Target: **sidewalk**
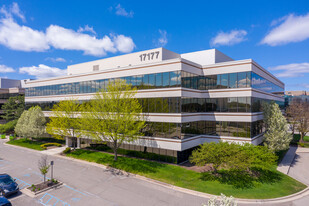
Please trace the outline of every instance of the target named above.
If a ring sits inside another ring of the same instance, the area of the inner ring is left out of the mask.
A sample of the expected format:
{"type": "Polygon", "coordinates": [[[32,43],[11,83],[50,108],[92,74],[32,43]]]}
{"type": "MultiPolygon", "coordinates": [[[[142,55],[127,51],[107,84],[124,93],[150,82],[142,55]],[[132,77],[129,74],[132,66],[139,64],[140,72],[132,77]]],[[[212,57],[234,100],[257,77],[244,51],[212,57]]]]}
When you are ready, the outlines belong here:
{"type": "Polygon", "coordinates": [[[287,175],[289,171],[291,165],[295,157],[296,151],[298,149],[297,146],[291,146],[280,163],[277,168],[277,170],[287,175]]]}
{"type": "Polygon", "coordinates": [[[62,147],[60,147],[52,149],[45,150],[41,152],[42,154],[51,155],[56,155],[62,153],[66,148],[66,146],[62,147]]]}

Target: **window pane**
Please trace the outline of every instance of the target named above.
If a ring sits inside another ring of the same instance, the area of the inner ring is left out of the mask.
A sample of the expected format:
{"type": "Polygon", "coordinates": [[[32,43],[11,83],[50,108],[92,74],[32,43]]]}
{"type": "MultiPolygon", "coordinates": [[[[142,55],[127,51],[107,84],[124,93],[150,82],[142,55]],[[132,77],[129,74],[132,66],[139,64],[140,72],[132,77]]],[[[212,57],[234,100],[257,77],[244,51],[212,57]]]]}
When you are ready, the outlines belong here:
{"type": "Polygon", "coordinates": [[[221,77],[221,87],[224,88],[228,88],[228,74],[222,74],[221,77]]]}
{"type": "Polygon", "coordinates": [[[230,136],[234,137],[238,137],[238,133],[237,122],[230,122],[229,124],[229,128],[230,136]]]}
{"type": "Polygon", "coordinates": [[[176,71],[174,72],[170,72],[170,86],[172,87],[176,87],[180,86],[180,79],[181,81],[180,71],[176,71]]]}
{"type": "Polygon", "coordinates": [[[231,112],[237,112],[237,97],[231,97],[233,98],[228,98],[228,111],[231,112]]]}
{"type": "Polygon", "coordinates": [[[142,76],[140,75],[138,76],[136,76],[136,85],[138,89],[141,89],[142,85],[141,87],[142,83],[142,76]]]}
{"type": "Polygon", "coordinates": [[[247,79],[246,75],[247,77],[247,72],[241,72],[237,74],[238,76],[238,88],[243,88],[247,87],[247,79]]]}
{"type": "Polygon", "coordinates": [[[169,76],[169,72],[166,72],[162,74],[163,76],[163,87],[166,87],[164,88],[169,87],[170,81],[169,83],[170,77],[169,76]]]}
{"type": "Polygon", "coordinates": [[[230,73],[229,76],[229,88],[237,88],[237,73],[230,73]]]}
{"type": "Polygon", "coordinates": [[[148,89],[149,87],[149,75],[147,74],[148,75],[143,75],[142,81],[142,85],[141,89],[148,89]]]}
{"type": "Polygon", "coordinates": [[[221,136],[229,136],[229,122],[221,122],[221,136]]]}
{"type": "Polygon", "coordinates": [[[155,88],[155,75],[153,74],[149,74],[149,89],[151,89],[155,88]]]}
{"type": "Polygon", "coordinates": [[[251,76],[252,72],[247,72],[247,87],[251,87],[251,76]]]}
{"type": "Polygon", "coordinates": [[[247,104],[247,97],[238,97],[238,112],[247,112],[246,108],[247,104]]]}
{"type": "Polygon", "coordinates": [[[156,88],[158,88],[162,87],[162,73],[158,73],[156,74],[155,75],[155,84],[156,88]]]}

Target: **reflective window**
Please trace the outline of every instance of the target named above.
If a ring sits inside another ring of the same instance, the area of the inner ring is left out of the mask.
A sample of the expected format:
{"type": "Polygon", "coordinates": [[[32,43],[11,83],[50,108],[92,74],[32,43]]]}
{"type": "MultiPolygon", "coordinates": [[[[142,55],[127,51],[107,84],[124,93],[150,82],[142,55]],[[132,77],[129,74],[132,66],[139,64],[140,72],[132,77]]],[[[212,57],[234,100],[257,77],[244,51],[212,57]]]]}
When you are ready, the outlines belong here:
{"type": "Polygon", "coordinates": [[[163,76],[163,87],[166,88],[170,86],[170,81],[169,72],[166,72],[162,74],[163,76]]]}
{"type": "Polygon", "coordinates": [[[229,75],[229,88],[237,88],[237,73],[232,73],[230,74],[229,75]]]}
{"type": "Polygon", "coordinates": [[[238,88],[243,88],[247,87],[247,72],[239,72],[241,73],[237,73],[237,82],[238,88]]]}

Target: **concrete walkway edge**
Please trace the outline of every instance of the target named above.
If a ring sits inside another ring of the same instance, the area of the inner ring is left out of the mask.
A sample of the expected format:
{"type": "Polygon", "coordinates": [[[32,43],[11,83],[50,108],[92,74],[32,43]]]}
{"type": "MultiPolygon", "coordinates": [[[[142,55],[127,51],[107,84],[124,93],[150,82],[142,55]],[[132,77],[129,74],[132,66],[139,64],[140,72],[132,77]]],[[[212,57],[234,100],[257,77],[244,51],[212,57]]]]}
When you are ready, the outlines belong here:
{"type": "Polygon", "coordinates": [[[292,163],[294,159],[296,154],[297,146],[290,146],[289,150],[287,152],[281,161],[277,168],[277,170],[287,175],[291,166],[292,163]]]}

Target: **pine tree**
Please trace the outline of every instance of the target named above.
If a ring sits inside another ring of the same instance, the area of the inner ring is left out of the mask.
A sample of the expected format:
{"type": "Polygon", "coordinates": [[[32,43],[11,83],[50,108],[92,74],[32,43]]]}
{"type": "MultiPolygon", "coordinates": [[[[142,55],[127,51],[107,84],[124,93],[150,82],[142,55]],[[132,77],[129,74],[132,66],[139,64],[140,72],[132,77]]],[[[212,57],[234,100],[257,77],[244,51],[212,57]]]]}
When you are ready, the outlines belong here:
{"type": "Polygon", "coordinates": [[[280,110],[279,105],[273,102],[272,103],[263,105],[264,115],[264,121],[266,128],[266,133],[264,134],[265,140],[264,138],[264,143],[271,151],[276,152],[282,150],[288,149],[289,147],[290,142],[292,139],[292,135],[288,133],[288,126],[286,118],[285,118],[280,110]]]}

